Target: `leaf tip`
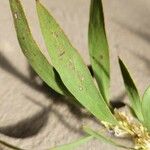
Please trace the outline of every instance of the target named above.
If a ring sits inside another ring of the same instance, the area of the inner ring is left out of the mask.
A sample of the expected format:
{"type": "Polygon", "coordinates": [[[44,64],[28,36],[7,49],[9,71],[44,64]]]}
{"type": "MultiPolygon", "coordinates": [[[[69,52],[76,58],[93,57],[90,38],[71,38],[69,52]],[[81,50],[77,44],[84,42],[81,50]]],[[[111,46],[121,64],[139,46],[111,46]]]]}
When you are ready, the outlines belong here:
{"type": "Polygon", "coordinates": [[[118,60],[120,67],[123,65],[124,65],[122,60],[118,55],[118,60]]]}
{"type": "Polygon", "coordinates": [[[118,57],[118,61],[120,62],[121,60],[120,56],[116,56],[118,57]]]}

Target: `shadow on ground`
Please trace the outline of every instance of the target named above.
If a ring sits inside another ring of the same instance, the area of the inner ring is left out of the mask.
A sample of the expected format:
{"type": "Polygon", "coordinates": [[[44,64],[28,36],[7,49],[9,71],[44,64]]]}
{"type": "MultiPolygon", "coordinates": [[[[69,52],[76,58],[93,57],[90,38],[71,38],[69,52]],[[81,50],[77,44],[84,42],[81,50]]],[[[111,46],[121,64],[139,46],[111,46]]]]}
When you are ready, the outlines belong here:
{"type": "Polygon", "coordinates": [[[150,75],[150,59],[147,58],[147,54],[146,56],[140,55],[136,53],[133,51],[132,50],[132,54],[136,57],[143,62],[144,62],[145,67],[147,72],[148,72],[148,75],[150,75]]]}
{"type": "Polygon", "coordinates": [[[145,29],[144,31],[145,27],[140,28],[142,27],[135,27],[131,25],[126,23],[126,22],[115,20],[115,24],[116,23],[123,28],[127,29],[127,30],[136,35],[143,40],[149,44],[150,44],[150,33],[148,33],[145,29]]]}
{"type": "MultiPolygon", "coordinates": [[[[52,105],[50,105],[46,107],[32,98],[26,95],[25,94],[26,99],[31,101],[36,105],[40,106],[41,110],[32,116],[28,118],[23,119],[17,123],[3,127],[0,127],[0,133],[15,138],[25,138],[33,136],[39,133],[46,125],[50,114],[53,113],[65,127],[72,131],[76,133],[83,134],[82,130],[76,128],[68,122],[65,119],[62,114],[61,114],[55,109],[54,109],[52,105]]],[[[0,68],[2,69],[11,75],[15,77],[23,83],[31,87],[39,92],[42,92],[45,96],[49,98],[49,100],[52,100],[54,104],[58,104],[67,105],[70,111],[74,116],[76,119],[81,120],[84,118],[89,118],[95,120],[93,121],[97,121],[93,116],[88,114],[89,113],[82,112],[82,108],[75,106],[67,100],[64,96],[60,95],[53,90],[49,87],[43,82],[41,83],[43,84],[39,84],[33,79],[37,76],[35,72],[29,66],[29,70],[30,76],[29,78],[24,75],[15,68],[7,58],[0,51],[0,68]]],[[[124,102],[120,102],[125,98],[125,93],[123,92],[116,98],[111,103],[114,108],[124,107],[124,102]]],[[[92,75],[93,73],[91,68],[89,65],[89,68],[91,72],[92,75]]]]}

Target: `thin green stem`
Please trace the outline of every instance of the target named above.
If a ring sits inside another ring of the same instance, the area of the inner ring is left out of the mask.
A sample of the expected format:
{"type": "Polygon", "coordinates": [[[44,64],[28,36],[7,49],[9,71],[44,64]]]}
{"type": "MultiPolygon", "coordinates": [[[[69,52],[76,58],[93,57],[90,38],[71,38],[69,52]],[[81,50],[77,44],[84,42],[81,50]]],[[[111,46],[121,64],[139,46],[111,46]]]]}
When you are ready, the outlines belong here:
{"type": "Polygon", "coordinates": [[[7,147],[12,149],[15,150],[24,150],[20,148],[17,148],[17,147],[10,144],[4,141],[0,140],[0,144],[7,147]]]}

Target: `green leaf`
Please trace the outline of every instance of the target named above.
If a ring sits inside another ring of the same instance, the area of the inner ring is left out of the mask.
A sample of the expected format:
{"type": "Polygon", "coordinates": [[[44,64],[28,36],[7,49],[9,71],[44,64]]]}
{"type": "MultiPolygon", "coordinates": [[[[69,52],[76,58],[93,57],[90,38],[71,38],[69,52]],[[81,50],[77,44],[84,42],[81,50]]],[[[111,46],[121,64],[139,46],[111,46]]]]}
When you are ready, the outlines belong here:
{"type": "Polygon", "coordinates": [[[123,145],[119,144],[110,138],[109,138],[105,135],[103,133],[97,132],[92,129],[88,127],[84,126],[83,129],[86,133],[96,138],[97,139],[101,140],[112,145],[122,148],[127,149],[132,149],[134,148],[130,148],[123,145]]]}
{"type": "Polygon", "coordinates": [[[129,99],[130,99],[131,105],[138,119],[142,122],[143,122],[143,118],[141,106],[141,100],[137,89],[128,71],[126,67],[120,58],[119,59],[119,63],[122,74],[122,75],[126,89],[129,99]]]}
{"type": "Polygon", "coordinates": [[[76,49],[73,48],[68,39],[62,30],[51,15],[49,13],[39,1],[37,1],[37,10],[41,28],[42,32],[45,42],[46,45],[51,58],[52,63],[59,74],[63,82],[68,89],[81,104],[87,109],[96,117],[100,120],[102,120],[113,124],[117,124],[118,123],[111,112],[107,105],[95,86],[91,75],[87,67],[84,63],[76,49]]]}
{"type": "Polygon", "coordinates": [[[142,111],[144,119],[144,124],[150,132],[150,87],[148,87],[148,88],[145,92],[143,96],[142,103],[142,111]]]}
{"type": "Polygon", "coordinates": [[[99,87],[100,91],[102,94],[105,100],[109,103],[109,97],[110,79],[110,70],[109,53],[109,49],[106,35],[105,28],[104,17],[103,12],[102,1],[100,0],[91,0],[90,14],[89,29],[88,35],[89,47],[90,58],[91,62],[95,77],[99,87]]]}
{"type": "Polygon", "coordinates": [[[0,144],[5,146],[14,150],[24,150],[20,148],[17,148],[17,147],[10,144],[4,141],[0,140],[0,144]]]}
{"type": "Polygon", "coordinates": [[[24,54],[27,58],[28,62],[30,63],[33,68],[42,79],[53,89],[57,92],[63,95],[67,93],[67,90],[60,79],[60,78],[57,73],[47,60],[45,56],[43,55],[38,46],[34,40],[30,31],[25,15],[23,9],[19,0],[9,0],[12,13],[14,21],[15,27],[17,34],[18,40],[21,48],[24,54]]]}
{"type": "Polygon", "coordinates": [[[55,148],[49,149],[52,150],[71,150],[75,149],[79,146],[93,139],[93,136],[87,136],[85,137],[84,137],[73,142],[69,144],[63,145],[55,148]]]}

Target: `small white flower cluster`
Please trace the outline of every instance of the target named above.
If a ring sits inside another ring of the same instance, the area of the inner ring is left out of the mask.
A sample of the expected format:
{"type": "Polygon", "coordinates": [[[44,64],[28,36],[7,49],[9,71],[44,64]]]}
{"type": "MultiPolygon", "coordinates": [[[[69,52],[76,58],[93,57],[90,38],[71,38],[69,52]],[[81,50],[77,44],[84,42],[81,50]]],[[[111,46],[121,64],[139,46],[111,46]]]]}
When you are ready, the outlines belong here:
{"type": "Polygon", "coordinates": [[[113,133],[115,137],[129,137],[133,140],[135,147],[134,145],[134,149],[139,150],[150,150],[150,135],[147,130],[141,123],[137,122],[132,118],[127,117],[127,115],[123,112],[121,112],[115,111],[115,116],[117,119],[119,123],[119,125],[118,126],[114,126],[110,124],[107,122],[102,122],[102,124],[106,127],[109,132],[113,133]]]}

